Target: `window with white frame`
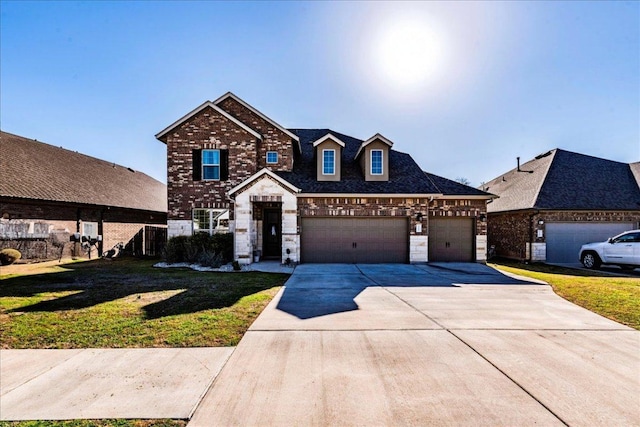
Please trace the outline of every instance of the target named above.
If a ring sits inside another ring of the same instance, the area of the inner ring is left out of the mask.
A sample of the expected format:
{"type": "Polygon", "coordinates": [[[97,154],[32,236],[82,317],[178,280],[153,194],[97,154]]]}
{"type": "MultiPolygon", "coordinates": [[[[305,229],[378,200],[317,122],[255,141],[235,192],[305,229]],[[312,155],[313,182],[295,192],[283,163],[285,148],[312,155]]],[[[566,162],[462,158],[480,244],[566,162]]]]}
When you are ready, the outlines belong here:
{"type": "Polygon", "coordinates": [[[278,152],[274,151],[268,151],[267,154],[267,164],[277,164],[278,162],[278,152]]]}
{"type": "Polygon", "coordinates": [[[322,152],[322,171],[323,175],[335,175],[335,149],[324,149],[322,152]]]}
{"type": "Polygon", "coordinates": [[[229,209],[194,209],[192,214],[193,216],[193,229],[194,233],[199,232],[205,232],[211,235],[217,233],[225,233],[229,231],[229,209]]]}
{"type": "Polygon", "coordinates": [[[383,150],[371,150],[371,175],[383,175],[383,150]]]}
{"type": "Polygon", "coordinates": [[[220,180],[220,150],[202,150],[202,179],[207,180],[220,180]]]}
{"type": "Polygon", "coordinates": [[[82,225],[82,235],[91,238],[96,238],[98,235],[98,223],[96,222],[83,222],[82,225]]]}

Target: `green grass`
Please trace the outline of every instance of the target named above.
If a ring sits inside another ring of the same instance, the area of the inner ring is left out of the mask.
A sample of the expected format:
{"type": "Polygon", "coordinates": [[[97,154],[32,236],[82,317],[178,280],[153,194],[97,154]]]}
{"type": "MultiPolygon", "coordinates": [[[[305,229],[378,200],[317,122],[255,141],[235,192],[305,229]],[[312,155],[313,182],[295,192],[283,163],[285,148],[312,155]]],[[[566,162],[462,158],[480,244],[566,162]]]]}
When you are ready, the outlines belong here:
{"type": "Polygon", "coordinates": [[[226,273],[196,272],[189,269],[165,269],[153,268],[154,260],[119,259],[111,261],[100,260],[57,266],[42,274],[0,276],[0,342],[3,348],[92,348],[235,346],[251,324],[275,295],[289,275],[251,272],[245,273],[226,273]]]}
{"type": "Polygon", "coordinates": [[[595,271],[589,271],[559,267],[542,264],[533,264],[527,265],[514,262],[500,261],[489,265],[501,270],[545,281],[550,284],[556,293],[569,301],[610,319],[640,330],[640,279],[613,276],[595,271]]]}
{"type": "Polygon", "coordinates": [[[78,420],[56,421],[0,421],[0,427],[182,427],[186,426],[187,422],[183,420],[135,420],[113,419],[105,420],[78,420]]]}

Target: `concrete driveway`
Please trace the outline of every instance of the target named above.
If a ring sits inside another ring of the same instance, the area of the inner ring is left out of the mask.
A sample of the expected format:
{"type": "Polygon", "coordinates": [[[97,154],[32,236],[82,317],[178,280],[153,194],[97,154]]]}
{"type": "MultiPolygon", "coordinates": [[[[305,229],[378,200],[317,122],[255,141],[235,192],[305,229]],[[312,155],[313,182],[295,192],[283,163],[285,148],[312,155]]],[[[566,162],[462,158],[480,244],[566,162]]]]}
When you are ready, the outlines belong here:
{"type": "Polygon", "coordinates": [[[477,426],[556,425],[640,425],[640,333],[578,307],[556,296],[548,286],[508,277],[480,264],[431,264],[427,266],[401,265],[300,265],[277,296],[253,324],[198,407],[188,426],[235,425],[469,425],[477,426]]]}

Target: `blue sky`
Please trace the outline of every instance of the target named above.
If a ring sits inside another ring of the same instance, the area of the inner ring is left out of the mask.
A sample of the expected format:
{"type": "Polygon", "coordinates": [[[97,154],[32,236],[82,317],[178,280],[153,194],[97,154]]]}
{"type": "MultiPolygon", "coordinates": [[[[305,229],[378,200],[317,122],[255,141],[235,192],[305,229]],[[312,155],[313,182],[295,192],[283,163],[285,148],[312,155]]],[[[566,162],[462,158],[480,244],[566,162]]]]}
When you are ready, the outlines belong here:
{"type": "Polygon", "coordinates": [[[329,128],[364,140],[378,132],[393,141],[396,150],[410,153],[424,170],[452,179],[464,177],[477,186],[514,167],[518,155],[525,161],[553,147],[624,162],[640,161],[640,2],[312,2],[120,2],[37,2],[1,0],[0,5],[0,126],[3,130],[132,167],[166,183],[166,147],[153,136],[198,105],[231,91],[287,128],[329,128]]]}

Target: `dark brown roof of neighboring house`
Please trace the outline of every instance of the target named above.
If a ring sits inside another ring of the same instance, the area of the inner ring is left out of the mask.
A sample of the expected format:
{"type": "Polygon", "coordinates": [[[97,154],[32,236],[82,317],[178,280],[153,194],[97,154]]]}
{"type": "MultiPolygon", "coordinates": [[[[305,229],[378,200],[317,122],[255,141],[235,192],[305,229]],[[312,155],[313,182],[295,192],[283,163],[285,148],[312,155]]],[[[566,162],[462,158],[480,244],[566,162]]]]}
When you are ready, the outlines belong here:
{"type": "Polygon", "coordinates": [[[66,202],[82,204],[117,207],[158,212],[167,212],[167,196],[166,185],[138,171],[72,151],[8,133],[0,131],[0,197],[66,202]]]}
{"type": "Polygon", "coordinates": [[[500,197],[488,205],[488,212],[499,212],[528,209],[571,210],[640,210],[640,188],[638,182],[638,163],[628,164],[558,149],[554,149],[539,156],[504,174],[483,185],[482,189],[500,197]]]}

